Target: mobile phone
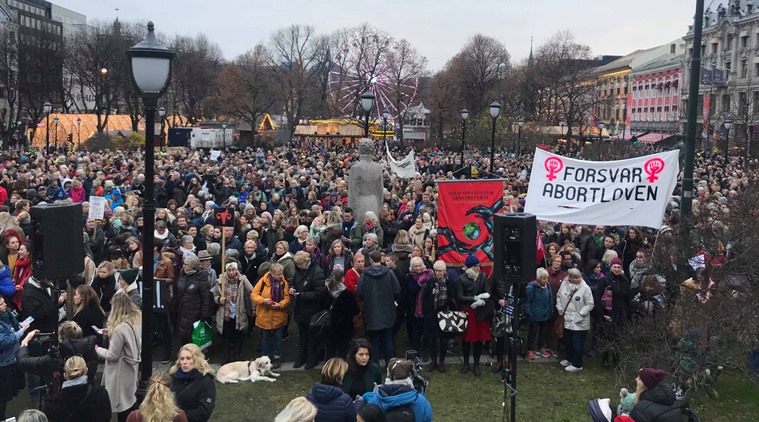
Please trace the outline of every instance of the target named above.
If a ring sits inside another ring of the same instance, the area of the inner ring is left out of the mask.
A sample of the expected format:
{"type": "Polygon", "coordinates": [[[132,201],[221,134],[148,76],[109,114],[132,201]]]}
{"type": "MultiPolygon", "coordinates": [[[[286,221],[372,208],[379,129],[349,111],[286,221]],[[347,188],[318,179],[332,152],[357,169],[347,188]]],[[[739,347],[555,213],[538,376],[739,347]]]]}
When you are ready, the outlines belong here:
{"type": "Polygon", "coordinates": [[[27,326],[31,324],[34,320],[34,316],[30,316],[27,318],[19,324],[22,328],[27,326]]]}
{"type": "Polygon", "coordinates": [[[103,329],[96,327],[98,326],[93,325],[91,326],[97,333],[102,335],[103,331],[103,329]]]}

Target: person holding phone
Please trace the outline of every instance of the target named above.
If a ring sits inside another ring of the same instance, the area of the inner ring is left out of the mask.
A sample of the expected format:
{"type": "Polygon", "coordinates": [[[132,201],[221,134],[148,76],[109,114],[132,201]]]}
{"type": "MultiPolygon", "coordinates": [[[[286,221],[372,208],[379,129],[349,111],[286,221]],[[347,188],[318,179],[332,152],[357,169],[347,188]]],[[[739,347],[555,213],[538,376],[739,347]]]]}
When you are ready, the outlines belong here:
{"type": "Polygon", "coordinates": [[[5,381],[0,382],[0,420],[5,420],[6,416],[6,404],[16,395],[23,385],[19,385],[19,381],[25,379],[18,368],[16,361],[16,352],[19,348],[19,342],[24,332],[28,329],[30,324],[20,325],[14,316],[10,313],[6,302],[4,298],[0,296],[0,379],[5,381]]]}
{"type": "Polygon", "coordinates": [[[281,263],[272,263],[269,271],[262,276],[254,287],[251,296],[252,301],[256,304],[256,325],[263,330],[262,337],[262,355],[272,357],[273,369],[280,368],[282,352],[281,347],[283,329],[287,323],[287,309],[290,303],[290,295],[288,283],[284,276],[284,269],[281,263]]]}

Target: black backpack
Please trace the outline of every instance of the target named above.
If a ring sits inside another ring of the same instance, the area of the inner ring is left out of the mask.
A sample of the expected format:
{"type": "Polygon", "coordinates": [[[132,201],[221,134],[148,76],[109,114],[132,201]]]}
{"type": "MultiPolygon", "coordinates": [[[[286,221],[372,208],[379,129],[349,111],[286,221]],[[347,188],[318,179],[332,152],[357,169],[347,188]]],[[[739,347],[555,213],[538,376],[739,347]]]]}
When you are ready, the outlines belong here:
{"type": "Polygon", "coordinates": [[[410,404],[399,406],[389,409],[385,412],[385,418],[387,422],[415,422],[415,415],[413,410],[410,404]]]}

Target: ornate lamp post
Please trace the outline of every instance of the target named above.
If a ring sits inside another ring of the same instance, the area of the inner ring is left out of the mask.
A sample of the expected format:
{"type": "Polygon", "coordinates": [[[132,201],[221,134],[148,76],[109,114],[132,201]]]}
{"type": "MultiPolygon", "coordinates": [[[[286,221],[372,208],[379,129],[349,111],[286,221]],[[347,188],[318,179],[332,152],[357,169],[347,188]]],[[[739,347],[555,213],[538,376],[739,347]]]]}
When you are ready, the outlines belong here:
{"type": "Polygon", "coordinates": [[[165,151],[164,150],[165,139],[164,134],[164,126],[165,122],[166,110],[163,106],[158,109],[158,113],[161,120],[160,133],[161,152],[165,151]]]}
{"type": "Polygon", "coordinates": [[[727,117],[723,124],[726,130],[725,140],[724,145],[725,145],[724,150],[725,157],[727,157],[729,152],[729,136],[731,128],[733,123],[731,117],[727,117]]]}
{"type": "Polygon", "coordinates": [[[226,148],[226,131],[228,124],[226,121],[224,122],[222,122],[221,127],[222,125],[223,133],[223,141],[222,150],[225,150],[226,148]]]}
{"type": "Polygon", "coordinates": [[[520,157],[521,151],[521,133],[522,127],[524,124],[524,122],[522,118],[517,119],[518,133],[518,138],[517,142],[516,155],[520,157]]]}
{"type": "MultiPolygon", "coordinates": [[[[51,112],[53,107],[51,103],[48,101],[43,104],[43,110],[46,115],[46,154],[49,154],[50,148],[49,149],[50,141],[49,133],[50,131],[50,121],[49,116],[51,112]]],[[[48,168],[46,160],[46,171],[48,168]]]]}
{"type": "Polygon", "coordinates": [[[82,148],[81,147],[81,118],[77,118],[77,123],[78,141],[78,149],[82,148]]]}
{"type": "Polygon", "coordinates": [[[605,124],[602,120],[600,121],[599,121],[597,125],[599,129],[599,148],[603,148],[602,149],[598,151],[603,151],[605,150],[603,146],[603,138],[602,133],[605,126],[605,124]]]}
{"type": "Polygon", "coordinates": [[[364,112],[364,116],[365,120],[364,125],[365,138],[369,138],[369,122],[370,114],[374,106],[375,100],[375,95],[371,91],[367,91],[360,96],[360,104],[364,112]]]}
{"type": "Polygon", "coordinates": [[[383,143],[386,147],[387,144],[386,139],[386,134],[388,118],[390,117],[390,112],[386,109],[385,108],[382,112],[383,124],[383,143]]]}
{"type": "Polygon", "coordinates": [[[464,154],[466,134],[466,122],[469,116],[469,111],[465,108],[460,111],[460,115],[462,120],[462,136],[460,153],[461,157],[460,161],[462,169],[464,166],[464,154]]]}
{"type": "Polygon", "coordinates": [[[490,164],[489,169],[491,173],[494,173],[494,158],[495,140],[496,122],[501,110],[501,105],[497,102],[493,102],[489,108],[490,114],[492,118],[491,148],[490,159],[490,164]]]}
{"type": "MultiPolygon", "coordinates": [[[[131,64],[131,71],[133,82],[141,96],[145,109],[146,128],[145,147],[145,199],[143,207],[144,223],[143,233],[147,234],[143,238],[144,251],[149,254],[153,254],[154,242],[153,234],[155,221],[154,154],[154,134],[156,105],[159,97],[163,94],[170,82],[172,62],[175,54],[155,38],[153,22],[147,22],[148,33],[145,40],[128,49],[127,54],[131,64]]],[[[143,270],[142,343],[140,379],[137,392],[138,404],[144,398],[152,372],[153,350],[153,328],[154,270],[152,265],[144,265],[143,270]]]]}

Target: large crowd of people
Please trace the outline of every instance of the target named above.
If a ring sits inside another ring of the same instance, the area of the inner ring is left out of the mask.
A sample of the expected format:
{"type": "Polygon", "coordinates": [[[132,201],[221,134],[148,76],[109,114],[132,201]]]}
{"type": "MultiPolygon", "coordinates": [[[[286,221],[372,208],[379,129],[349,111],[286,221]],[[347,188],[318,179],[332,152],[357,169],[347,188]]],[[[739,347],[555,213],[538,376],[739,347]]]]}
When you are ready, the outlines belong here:
{"type": "MultiPolygon", "coordinates": [[[[356,216],[348,204],[347,171],[358,156],[352,147],[313,147],[225,152],[215,161],[205,152],[177,148],[157,155],[155,169],[156,224],[154,233],[143,233],[144,165],[141,151],[58,152],[49,154],[6,153],[0,166],[0,373],[6,382],[0,383],[0,421],[5,417],[5,406],[24,386],[37,398],[57,369],[35,338],[42,333],[57,333],[64,364],[62,385],[45,397],[42,409],[50,420],[106,420],[115,412],[120,420],[208,421],[216,401],[212,367],[191,339],[196,321],[211,322],[224,363],[268,355],[277,369],[281,366],[285,347],[296,349],[294,367],[310,370],[323,363],[321,380],[302,401],[293,402],[282,412],[303,417],[280,415],[277,420],[381,420],[380,415],[412,401],[416,421],[432,420],[429,404],[409,380],[415,362],[395,359],[403,336],[431,371],[446,372],[447,351],[460,348],[464,363],[459,372],[480,377],[482,354],[492,350],[495,373],[504,365],[505,334],[491,323],[505,305],[506,284],[488,277],[475,256],[468,256],[462,268],[449,265],[436,257],[436,181],[487,175],[504,181],[504,201],[514,210],[524,208],[532,158],[499,155],[490,167],[486,156],[473,155],[460,167],[457,153],[430,149],[417,153],[417,177],[401,180],[385,170],[383,207],[356,216]],[[81,203],[84,246],[84,270],[68,280],[76,285],[72,299],[53,281],[34,278],[31,261],[33,227],[29,208],[41,203],[81,203]],[[142,345],[140,271],[145,264],[144,237],[153,236],[154,297],[155,345],[142,345]],[[142,347],[160,347],[164,364],[176,360],[167,374],[155,374],[145,399],[137,409],[135,390],[142,347]],[[437,313],[458,310],[468,314],[468,327],[459,336],[439,329],[437,313]],[[214,227],[213,209],[220,206],[234,208],[234,227],[214,227]],[[323,337],[308,330],[313,316],[328,309],[332,320],[323,337]],[[89,220],[89,197],[106,198],[105,219],[89,220]],[[287,335],[297,336],[298,342],[282,343],[287,335]],[[66,312],[66,302],[73,302],[73,312],[66,312]]],[[[525,295],[528,359],[558,357],[568,373],[583,370],[586,334],[591,333],[591,356],[602,355],[603,365],[614,365],[618,357],[597,348],[639,314],[665,304],[663,277],[649,270],[657,230],[623,226],[583,226],[540,221],[539,228],[546,255],[525,295]]],[[[695,199],[725,211],[757,175],[758,162],[698,154],[695,199]]],[[[676,224],[680,191],[674,193],[660,237],[676,224]]],[[[699,294],[708,295],[710,278],[700,278],[699,294]]]]}

